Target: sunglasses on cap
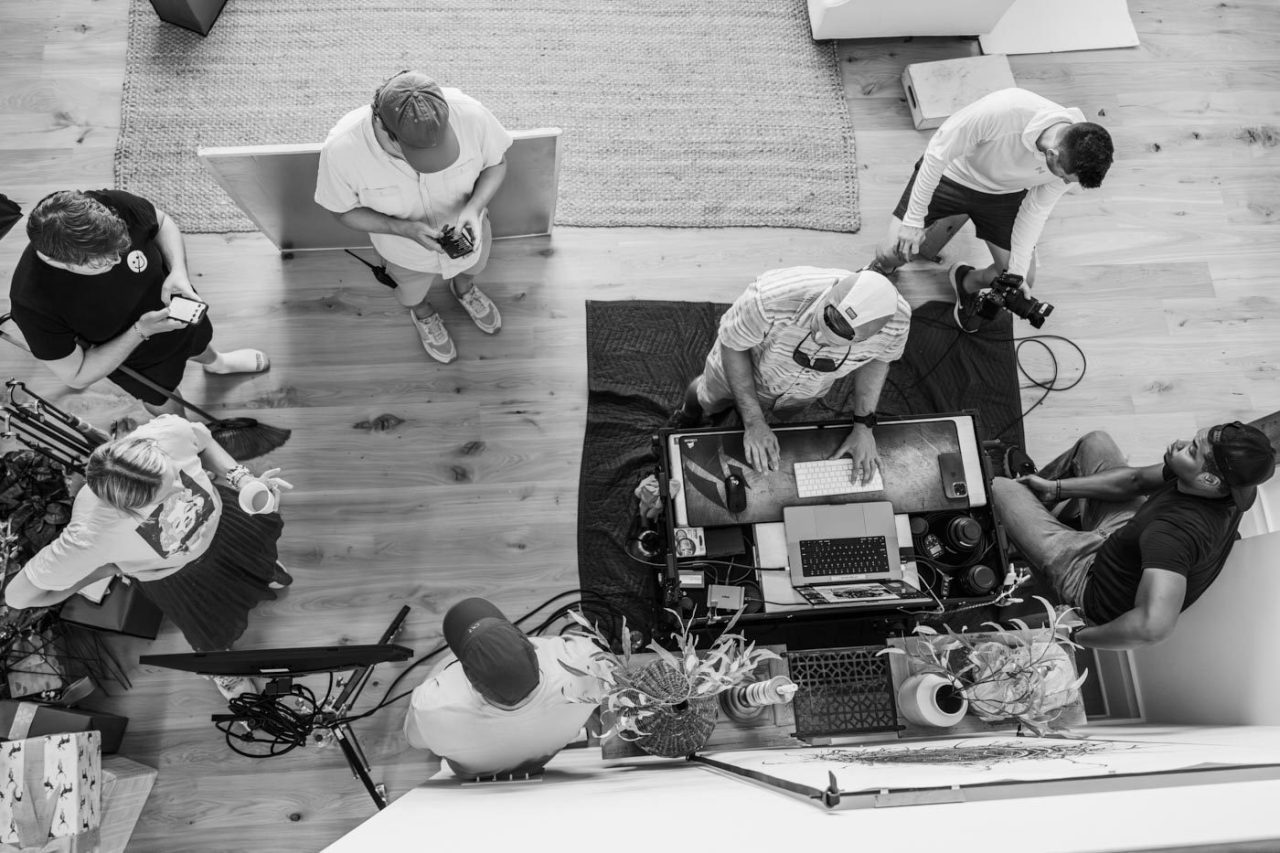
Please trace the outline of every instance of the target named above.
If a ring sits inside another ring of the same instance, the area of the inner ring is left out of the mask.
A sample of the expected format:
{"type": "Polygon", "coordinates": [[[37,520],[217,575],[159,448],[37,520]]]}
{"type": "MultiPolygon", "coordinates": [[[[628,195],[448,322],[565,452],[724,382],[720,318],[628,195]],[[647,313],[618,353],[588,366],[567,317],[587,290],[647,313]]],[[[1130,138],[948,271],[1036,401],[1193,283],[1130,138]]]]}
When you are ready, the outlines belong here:
{"type": "Polygon", "coordinates": [[[855,336],[854,329],[840,312],[832,305],[827,305],[823,312],[823,320],[829,330],[839,337],[852,341],[855,336]]]}
{"type": "Polygon", "coordinates": [[[848,359],[851,350],[846,350],[844,356],[838,364],[834,359],[826,357],[812,357],[802,351],[803,344],[813,336],[811,331],[798,343],[792,355],[793,361],[802,368],[824,373],[836,372],[848,359]]]}

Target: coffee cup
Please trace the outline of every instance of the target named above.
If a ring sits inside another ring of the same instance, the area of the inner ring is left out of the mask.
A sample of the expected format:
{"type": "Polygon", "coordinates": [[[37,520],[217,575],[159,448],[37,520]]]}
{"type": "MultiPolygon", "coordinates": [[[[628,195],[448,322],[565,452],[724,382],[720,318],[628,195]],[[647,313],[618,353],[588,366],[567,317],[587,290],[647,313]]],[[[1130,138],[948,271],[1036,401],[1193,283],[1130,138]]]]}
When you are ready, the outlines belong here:
{"type": "Polygon", "coordinates": [[[266,514],[274,511],[278,503],[278,495],[266,483],[259,479],[249,479],[244,482],[239,490],[239,505],[244,512],[251,515],[266,514]]]}

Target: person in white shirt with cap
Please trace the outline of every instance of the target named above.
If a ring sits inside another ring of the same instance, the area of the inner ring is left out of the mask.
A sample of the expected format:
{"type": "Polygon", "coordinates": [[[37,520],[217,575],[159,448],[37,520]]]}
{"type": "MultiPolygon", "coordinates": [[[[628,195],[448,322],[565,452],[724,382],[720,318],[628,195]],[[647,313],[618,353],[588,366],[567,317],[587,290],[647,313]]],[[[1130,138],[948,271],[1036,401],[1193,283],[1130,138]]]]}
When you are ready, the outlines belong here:
{"type": "Polygon", "coordinates": [[[804,266],[767,271],[748,287],[723,316],[703,372],[689,384],[682,407],[671,417],[671,426],[684,427],[699,423],[703,417],[736,405],[744,426],[744,447],[748,463],[759,472],[778,469],[779,445],[768,421],[785,420],[828,392],[839,378],[854,374],[854,428],[832,458],[847,455],[853,459],[853,475],[863,481],[873,478],[879,466],[874,436],[875,410],[891,363],[901,356],[908,338],[911,307],[884,275],[870,270],[858,271],[804,266]]]}
{"type": "Polygon", "coordinates": [[[501,315],[492,300],[474,285],[474,278],[485,269],[493,239],[486,208],[506,177],[506,153],[514,138],[484,105],[454,88],[444,88],[420,71],[400,71],[377,89],[371,103],[348,112],[331,130],[321,152],[314,200],[351,229],[366,232],[397,286],[395,296],[407,310],[428,356],[445,364],[457,359],[457,349],[440,316],[428,299],[429,290],[443,280],[482,333],[495,335],[501,328],[501,315]],[[453,246],[445,229],[467,235],[471,246],[453,246]]]}
{"type": "Polygon", "coordinates": [[[949,116],[932,136],[892,216],[887,235],[878,246],[873,268],[889,274],[918,254],[930,225],[956,215],[967,215],[974,224],[977,237],[986,242],[994,262],[982,268],[954,264],[948,273],[957,296],[956,321],[964,331],[975,332],[981,322],[972,310],[972,297],[1004,272],[1022,277],[1027,288],[1036,280],[1035,245],[1057,201],[1076,185],[1089,189],[1100,186],[1112,162],[1114,150],[1110,134],[1099,125],[1086,121],[1082,110],[1064,107],[1020,87],[990,93],[949,116]]]}

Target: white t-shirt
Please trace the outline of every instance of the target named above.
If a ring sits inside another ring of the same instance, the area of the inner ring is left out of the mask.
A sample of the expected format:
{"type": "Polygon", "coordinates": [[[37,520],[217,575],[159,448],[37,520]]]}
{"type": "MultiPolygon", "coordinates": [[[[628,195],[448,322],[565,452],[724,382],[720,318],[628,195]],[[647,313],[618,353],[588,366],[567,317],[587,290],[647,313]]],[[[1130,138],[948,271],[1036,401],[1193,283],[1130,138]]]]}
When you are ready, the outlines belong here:
{"type": "MultiPolygon", "coordinates": [[[[406,162],[387,153],[378,143],[373,127],[371,106],[365,105],[346,114],[331,130],[321,150],[315,200],[320,206],[339,214],[361,206],[398,219],[421,221],[436,229],[457,221],[463,207],[469,201],[481,171],[501,162],[513,141],[512,136],[482,103],[452,88],[442,88],[450,113],[449,122],[459,142],[459,156],[453,165],[437,173],[420,174],[406,162]]],[[[454,260],[408,239],[394,235],[373,233],[369,237],[382,259],[418,271],[438,273],[448,279],[476,264],[474,253],[454,260]]]]}
{"type": "Polygon", "coordinates": [[[1048,169],[1044,154],[1035,147],[1040,134],[1054,124],[1085,122],[1085,115],[1077,108],[1066,108],[1024,89],[1011,88],[988,94],[951,115],[930,139],[914,184],[909,206],[903,217],[903,224],[922,228],[929,204],[942,176],[981,193],[1003,194],[1028,190],[1022,202],[1012,232],[1009,272],[1025,276],[1033,251],[1049,215],[1059,198],[1071,188],[1048,169]]]}
{"type": "Polygon", "coordinates": [[[599,672],[601,664],[591,659],[598,649],[591,641],[581,637],[529,637],[536,650],[541,679],[529,701],[512,711],[491,705],[472,687],[456,657],[450,656],[414,691],[403,729],[410,745],[448,760],[455,773],[465,776],[490,775],[510,770],[529,762],[545,763],[576,736],[596,708],[602,692],[600,680],[572,675],[559,664],[560,660],[584,672],[599,672]],[[570,698],[582,698],[594,701],[570,702],[570,698]]]}
{"type": "Polygon", "coordinates": [[[212,541],[222,513],[222,501],[197,455],[213,440],[207,428],[174,415],[163,415],[137,428],[131,435],[155,439],[162,450],[179,464],[181,485],[157,503],[138,509],[132,515],[101,501],[86,485],[74,498],[71,520],[56,539],[40,551],[23,567],[29,581],[38,588],[49,591],[66,590],[104,564],[114,563],[123,573],[144,580],[156,580],[174,572],[204,554],[212,541]]]}

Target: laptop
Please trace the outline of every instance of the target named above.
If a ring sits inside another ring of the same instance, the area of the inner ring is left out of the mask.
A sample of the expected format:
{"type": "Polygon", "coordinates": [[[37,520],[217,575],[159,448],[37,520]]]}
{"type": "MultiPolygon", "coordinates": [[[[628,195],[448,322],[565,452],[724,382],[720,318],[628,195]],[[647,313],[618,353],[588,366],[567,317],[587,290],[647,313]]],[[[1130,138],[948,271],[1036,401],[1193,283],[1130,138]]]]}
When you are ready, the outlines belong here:
{"type": "Polygon", "coordinates": [[[789,570],[793,587],[828,586],[847,583],[898,580],[902,575],[897,528],[893,505],[885,500],[859,503],[786,507],[783,511],[789,570]]]}

